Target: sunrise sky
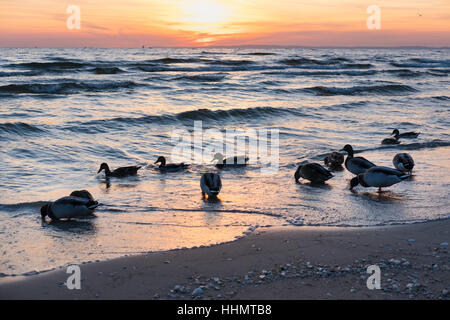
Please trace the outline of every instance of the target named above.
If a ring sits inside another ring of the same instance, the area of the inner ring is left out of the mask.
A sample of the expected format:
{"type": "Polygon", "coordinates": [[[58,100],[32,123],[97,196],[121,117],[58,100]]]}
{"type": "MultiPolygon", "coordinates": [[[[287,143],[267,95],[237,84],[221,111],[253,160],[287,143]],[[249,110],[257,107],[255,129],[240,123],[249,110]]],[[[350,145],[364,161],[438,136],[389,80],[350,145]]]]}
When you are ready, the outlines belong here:
{"type": "Polygon", "coordinates": [[[72,0],[68,1],[54,0],[0,0],[0,47],[139,47],[143,45],[152,47],[177,46],[232,46],[255,45],[307,46],[450,46],[450,0],[381,0],[377,1],[351,0],[158,0],[72,0]],[[381,8],[381,30],[368,30],[366,21],[370,14],[366,13],[367,7],[375,4],[381,8]],[[66,12],[68,5],[78,5],[81,10],[81,29],[69,30],[65,25],[70,15],[66,12]]]}

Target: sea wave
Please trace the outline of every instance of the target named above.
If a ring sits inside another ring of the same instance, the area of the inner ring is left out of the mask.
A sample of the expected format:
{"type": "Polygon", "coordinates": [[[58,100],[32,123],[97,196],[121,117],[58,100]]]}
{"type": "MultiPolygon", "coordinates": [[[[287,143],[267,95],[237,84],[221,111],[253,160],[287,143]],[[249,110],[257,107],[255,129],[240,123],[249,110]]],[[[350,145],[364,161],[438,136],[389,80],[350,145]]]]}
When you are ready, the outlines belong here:
{"type": "Polygon", "coordinates": [[[21,122],[12,122],[14,123],[8,122],[10,123],[0,123],[0,133],[15,134],[20,135],[24,135],[43,132],[46,131],[33,125],[27,123],[21,122]]]}
{"type": "Polygon", "coordinates": [[[336,87],[314,86],[316,87],[305,88],[299,89],[302,91],[308,92],[313,94],[322,96],[337,95],[364,95],[368,94],[383,95],[400,95],[418,91],[411,87],[406,85],[394,84],[389,84],[387,85],[363,86],[356,86],[344,88],[336,87]]]}
{"type": "Polygon", "coordinates": [[[87,82],[79,81],[81,82],[70,81],[72,82],[52,83],[36,83],[14,84],[0,86],[0,95],[23,94],[70,94],[77,93],[82,91],[87,92],[98,92],[115,90],[127,88],[127,89],[139,86],[138,83],[131,81],[103,82],[87,82]]]}
{"type": "Polygon", "coordinates": [[[87,62],[64,61],[63,61],[58,61],[54,62],[33,62],[21,63],[9,64],[8,67],[13,68],[20,68],[38,70],[52,70],[58,69],[56,70],[67,69],[78,69],[86,67],[92,66],[92,64],[87,62]]]}
{"type": "Polygon", "coordinates": [[[78,123],[72,123],[69,125],[65,125],[62,129],[86,133],[90,133],[107,132],[105,129],[122,130],[129,130],[130,127],[150,124],[163,125],[174,125],[179,124],[188,126],[192,125],[192,121],[200,120],[206,123],[226,123],[243,121],[247,122],[255,120],[260,120],[266,118],[280,117],[288,115],[293,116],[309,116],[298,109],[291,108],[256,107],[254,108],[236,108],[228,110],[221,110],[199,109],[173,114],[162,115],[158,116],[154,115],[150,115],[139,117],[119,117],[108,119],[101,119],[78,123]]]}

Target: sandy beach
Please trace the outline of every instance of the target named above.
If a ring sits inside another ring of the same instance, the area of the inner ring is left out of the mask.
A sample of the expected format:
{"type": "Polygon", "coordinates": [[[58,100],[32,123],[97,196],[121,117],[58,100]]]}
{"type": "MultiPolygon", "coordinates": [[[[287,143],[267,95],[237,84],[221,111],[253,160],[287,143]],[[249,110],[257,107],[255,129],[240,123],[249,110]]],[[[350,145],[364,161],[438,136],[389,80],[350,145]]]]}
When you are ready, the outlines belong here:
{"type": "Polygon", "coordinates": [[[0,280],[0,299],[447,299],[450,282],[448,243],[450,231],[450,220],[444,220],[419,224],[369,228],[299,227],[260,228],[250,235],[236,241],[214,246],[162,252],[119,258],[108,261],[81,265],[81,290],[68,290],[64,283],[68,276],[65,268],[33,276],[5,278],[0,280]],[[381,290],[368,290],[366,283],[368,276],[365,269],[370,265],[378,265],[381,270],[381,290]]]}

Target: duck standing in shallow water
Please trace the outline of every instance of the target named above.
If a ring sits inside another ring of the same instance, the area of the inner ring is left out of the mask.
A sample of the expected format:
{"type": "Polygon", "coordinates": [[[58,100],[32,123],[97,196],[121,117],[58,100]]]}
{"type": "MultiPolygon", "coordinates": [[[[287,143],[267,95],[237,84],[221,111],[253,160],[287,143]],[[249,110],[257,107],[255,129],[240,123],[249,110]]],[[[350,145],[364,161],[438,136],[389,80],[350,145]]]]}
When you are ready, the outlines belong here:
{"type": "Polygon", "coordinates": [[[344,156],[342,153],[338,152],[331,152],[324,160],[324,164],[334,170],[342,170],[342,165],[344,162],[344,156]]]}
{"type": "Polygon", "coordinates": [[[216,153],[213,158],[212,161],[213,163],[216,159],[217,160],[216,167],[218,168],[222,168],[225,166],[246,166],[248,161],[249,161],[249,158],[244,156],[236,156],[228,158],[226,158],[220,153],[216,153]]]}
{"type": "Polygon", "coordinates": [[[142,167],[140,166],[136,166],[120,167],[116,169],[113,171],[111,171],[107,163],[102,163],[97,173],[99,173],[103,170],[105,170],[105,176],[108,177],[124,177],[134,175],[136,175],[138,170],[142,167]]]}
{"type": "Polygon", "coordinates": [[[296,181],[298,184],[300,178],[306,179],[314,183],[323,183],[328,180],[332,178],[333,176],[330,171],[329,171],[319,164],[317,163],[306,163],[308,164],[303,164],[298,167],[294,175],[296,181]]]}
{"type": "Polygon", "coordinates": [[[219,175],[214,173],[206,173],[201,176],[200,183],[201,188],[203,197],[206,193],[209,197],[216,197],[219,193],[222,187],[222,184],[221,179],[219,175]]]}
{"type": "Polygon", "coordinates": [[[41,207],[41,218],[44,220],[47,215],[53,220],[57,220],[65,218],[70,219],[76,217],[84,217],[92,215],[95,208],[99,205],[97,201],[79,197],[70,196],[66,196],[59,199],[52,203],[49,203],[41,207]]]}
{"type": "Polygon", "coordinates": [[[186,168],[189,167],[189,164],[182,163],[176,164],[167,164],[164,156],[159,156],[157,160],[156,159],[155,164],[160,163],[159,167],[158,167],[160,171],[165,172],[172,172],[181,170],[186,168]]]}
{"type": "Polygon", "coordinates": [[[348,155],[345,161],[345,166],[347,170],[356,175],[363,173],[368,169],[375,166],[375,164],[362,157],[354,157],[354,151],[351,145],[348,144],[344,146],[344,148],[340,150],[342,151],[346,151],[348,155]]]}
{"type": "Polygon", "coordinates": [[[398,129],[394,129],[391,134],[392,135],[396,138],[395,139],[403,138],[414,139],[412,138],[417,138],[420,133],[416,132],[407,132],[400,134],[398,129]]]}
{"type": "Polygon", "coordinates": [[[400,182],[410,177],[410,175],[398,170],[386,167],[380,166],[374,166],[366,171],[351,179],[350,184],[350,191],[359,184],[364,187],[378,187],[378,192],[381,192],[381,187],[388,187],[395,184],[400,182]]]}
{"type": "Polygon", "coordinates": [[[403,172],[407,172],[412,173],[412,170],[415,164],[413,158],[407,153],[399,153],[398,155],[397,153],[393,159],[393,163],[396,169],[397,169],[403,172]]]}

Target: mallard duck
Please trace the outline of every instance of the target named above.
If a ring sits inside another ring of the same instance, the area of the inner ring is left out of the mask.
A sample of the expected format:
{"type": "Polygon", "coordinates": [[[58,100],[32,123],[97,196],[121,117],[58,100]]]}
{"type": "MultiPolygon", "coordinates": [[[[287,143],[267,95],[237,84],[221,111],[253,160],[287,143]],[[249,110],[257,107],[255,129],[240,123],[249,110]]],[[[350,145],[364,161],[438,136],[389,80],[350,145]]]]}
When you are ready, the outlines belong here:
{"type": "Polygon", "coordinates": [[[158,168],[163,172],[172,171],[176,171],[180,170],[185,169],[190,166],[189,165],[189,164],[182,163],[174,164],[175,163],[170,164],[166,164],[166,160],[164,156],[159,156],[157,160],[156,159],[155,164],[160,163],[160,164],[158,168]]]}
{"type": "Polygon", "coordinates": [[[351,145],[347,144],[340,151],[346,151],[348,155],[345,161],[345,166],[347,170],[356,175],[363,173],[368,169],[375,166],[375,164],[362,157],[354,157],[354,151],[351,145]]]}
{"type": "Polygon", "coordinates": [[[41,207],[41,216],[43,220],[48,215],[52,220],[56,220],[64,218],[69,218],[88,216],[92,214],[95,208],[99,205],[97,201],[89,200],[89,199],[71,196],[67,196],[59,199],[52,203],[49,203],[41,207]]]}
{"type": "Polygon", "coordinates": [[[395,168],[403,172],[407,172],[411,173],[414,166],[414,161],[412,157],[407,153],[399,153],[394,156],[393,161],[395,168]]]}
{"type": "Polygon", "coordinates": [[[319,164],[317,163],[307,163],[305,164],[301,164],[297,169],[294,175],[296,181],[298,184],[300,178],[306,179],[314,183],[323,183],[328,180],[332,178],[333,176],[330,171],[329,171],[319,164]]]}
{"type": "Polygon", "coordinates": [[[391,134],[392,136],[393,134],[396,139],[403,138],[417,138],[420,133],[416,132],[407,132],[400,134],[398,129],[394,129],[391,134]]]}
{"type": "Polygon", "coordinates": [[[382,140],[381,144],[385,145],[389,145],[400,144],[401,142],[395,137],[393,138],[386,138],[382,140]]]}
{"type": "Polygon", "coordinates": [[[324,164],[329,167],[332,168],[342,168],[342,164],[344,163],[344,156],[342,153],[338,152],[331,152],[324,160],[324,164]]]}
{"type": "Polygon", "coordinates": [[[225,166],[246,166],[248,161],[249,161],[249,158],[244,156],[236,156],[228,158],[224,158],[224,156],[220,153],[216,153],[213,158],[212,161],[213,163],[216,159],[217,160],[216,167],[221,168],[225,166]]]}
{"type": "Polygon", "coordinates": [[[89,191],[85,190],[76,190],[71,193],[70,196],[75,197],[87,199],[93,201],[94,201],[94,199],[92,195],[89,191]]]}
{"type": "Polygon", "coordinates": [[[350,191],[359,184],[364,187],[378,187],[378,191],[381,192],[381,187],[388,187],[397,183],[398,183],[411,176],[401,171],[387,167],[379,166],[375,166],[370,168],[364,173],[359,174],[355,177],[351,179],[350,184],[350,191]]]}
{"type": "Polygon", "coordinates": [[[140,166],[136,166],[120,167],[112,171],[110,169],[107,163],[102,163],[97,173],[99,173],[103,170],[105,170],[105,176],[108,177],[123,177],[132,175],[136,175],[138,170],[142,167],[140,166]]]}
{"type": "Polygon", "coordinates": [[[200,183],[201,188],[203,197],[206,193],[209,197],[213,197],[218,195],[221,189],[222,185],[221,179],[219,175],[215,173],[206,173],[201,176],[200,183]]]}

